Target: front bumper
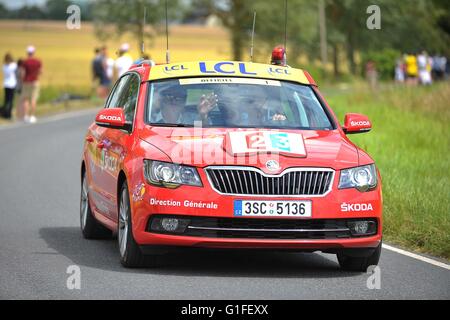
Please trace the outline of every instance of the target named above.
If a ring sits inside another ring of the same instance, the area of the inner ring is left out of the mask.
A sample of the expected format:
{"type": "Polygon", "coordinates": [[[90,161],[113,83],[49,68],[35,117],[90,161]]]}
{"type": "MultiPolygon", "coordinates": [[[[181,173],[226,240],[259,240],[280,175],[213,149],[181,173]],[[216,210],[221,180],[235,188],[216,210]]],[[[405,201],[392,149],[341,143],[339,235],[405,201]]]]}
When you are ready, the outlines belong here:
{"type": "MultiPolygon", "coordinates": [[[[142,246],[204,247],[208,248],[286,249],[312,251],[331,251],[346,248],[376,248],[382,240],[382,205],[381,188],[379,184],[376,189],[368,192],[360,192],[355,189],[338,190],[338,179],[334,179],[332,191],[324,196],[316,197],[264,197],[268,200],[312,200],[312,218],[299,218],[295,220],[311,220],[320,221],[329,219],[334,220],[371,219],[377,222],[377,230],[375,235],[356,237],[329,237],[325,236],[311,237],[291,237],[287,239],[282,237],[228,237],[221,234],[201,234],[179,235],[155,233],[148,229],[149,222],[153,216],[182,216],[196,218],[201,217],[215,219],[244,219],[233,215],[233,208],[234,200],[263,200],[257,196],[241,196],[221,195],[212,189],[209,184],[199,187],[182,186],[174,190],[145,185],[145,192],[143,196],[132,200],[133,234],[137,243],[142,246]],[[357,210],[349,210],[351,204],[365,204],[365,206],[354,206],[357,210]]],[[[207,181],[203,171],[199,171],[202,181],[207,181]]],[[[247,219],[261,220],[261,217],[252,217],[247,219]]],[[[143,183],[139,181],[135,184],[139,186],[143,183]]],[[[285,218],[287,222],[293,218],[285,218]]]]}
{"type": "Polygon", "coordinates": [[[334,253],[343,249],[359,249],[363,248],[370,249],[374,249],[380,244],[382,239],[381,235],[377,235],[369,237],[360,238],[327,240],[274,240],[266,239],[262,240],[258,239],[236,239],[214,238],[193,237],[179,236],[160,234],[146,234],[144,243],[140,244],[144,252],[150,252],[164,248],[161,250],[167,250],[172,247],[175,248],[203,248],[226,249],[268,249],[278,251],[308,251],[306,252],[320,251],[334,253]]]}

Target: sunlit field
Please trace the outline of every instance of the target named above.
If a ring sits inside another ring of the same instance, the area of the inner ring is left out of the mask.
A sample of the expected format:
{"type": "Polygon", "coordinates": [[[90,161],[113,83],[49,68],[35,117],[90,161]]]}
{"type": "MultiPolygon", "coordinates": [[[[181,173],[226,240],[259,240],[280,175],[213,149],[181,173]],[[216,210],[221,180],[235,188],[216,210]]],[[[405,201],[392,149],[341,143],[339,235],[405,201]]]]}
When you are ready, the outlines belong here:
{"type": "MultiPolygon", "coordinates": [[[[131,53],[134,59],[140,57],[140,47],[136,40],[130,35],[124,35],[121,39],[113,38],[109,41],[102,43],[95,37],[92,23],[82,23],[80,30],[68,30],[64,21],[49,22],[45,21],[16,21],[0,20],[0,54],[2,59],[6,52],[12,52],[14,59],[25,56],[26,45],[32,44],[37,48],[36,56],[43,61],[43,71],[41,81],[42,87],[85,92],[89,89],[91,82],[90,64],[94,56],[94,48],[106,44],[109,49],[109,55],[114,58],[116,50],[122,42],[129,42],[132,48],[131,53]]],[[[230,59],[230,49],[227,32],[223,28],[196,26],[170,26],[170,56],[172,61],[189,61],[201,59],[230,59]]],[[[166,49],[165,32],[146,44],[146,51],[156,62],[164,62],[166,49]]]]}

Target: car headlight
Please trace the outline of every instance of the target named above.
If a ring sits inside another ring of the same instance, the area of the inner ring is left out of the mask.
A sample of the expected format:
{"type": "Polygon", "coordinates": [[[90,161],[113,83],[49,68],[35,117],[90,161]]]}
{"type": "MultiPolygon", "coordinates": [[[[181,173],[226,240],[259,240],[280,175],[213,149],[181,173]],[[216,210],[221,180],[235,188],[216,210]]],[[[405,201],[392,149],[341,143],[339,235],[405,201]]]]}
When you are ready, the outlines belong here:
{"type": "Polygon", "coordinates": [[[172,163],[158,161],[148,160],[144,160],[144,174],[146,179],[150,184],[169,188],[175,188],[181,185],[202,186],[202,183],[196,168],[188,166],[180,165],[172,163]]]}
{"type": "Polygon", "coordinates": [[[351,188],[355,188],[360,191],[363,192],[374,189],[377,185],[377,174],[375,164],[363,166],[347,169],[341,170],[340,179],[338,188],[341,189],[351,188]]]}

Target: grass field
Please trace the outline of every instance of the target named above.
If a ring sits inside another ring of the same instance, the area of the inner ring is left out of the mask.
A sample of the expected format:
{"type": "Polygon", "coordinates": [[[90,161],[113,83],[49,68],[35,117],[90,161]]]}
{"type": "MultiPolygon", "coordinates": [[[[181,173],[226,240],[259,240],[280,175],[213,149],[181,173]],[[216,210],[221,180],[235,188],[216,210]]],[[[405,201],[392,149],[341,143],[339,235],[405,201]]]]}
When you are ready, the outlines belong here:
{"type": "MultiPolygon", "coordinates": [[[[369,115],[374,127],[371,133],[349,136],[352,140],[370,153],[376,161],[383,177],[383,185],[385,228],[385,239],[413,249],[450,258],[450,123],[450,84],[435,85],[429,88],[410,88],[391,86],[383,86],[378,93],[372,93],[364,86],[353,85],[347,90],[340,90],[337,86],[324,89],[327,98],[341,120],[346,112],[359,112],[369,115]]],[[[37,56],[43,59],[42,96],[38,114],[67,110],[66,106],[41,103],[50,101],[64,91],[87,95],[91,88],[90,64],[94,47],[101,45],[94,36],[92,25],[84,23],[81,30],[67,31],[64,22],[38,22],[0,21],[0,56],[9,51],[16,57],[23,57],[26,46],[31,43],[37,47],[37,56]]],[[[227,32],[220,28],[173,26],[171,30],[171,61],[189,61],[203,59],[230,59],[230,50],[227,32]]],[[[148,51],[155,60],[162,62],[165,58],[165,39],[159,36],[148,51]]],[[[128,41],[133,47],[132,55],[138,57],[137,45],[130,35],[106,43],[112,55],[121,42],[128,41]]]]}
{"type": "Polygon", "coordinates": [[[332,94],[328,100],[342,122],[345,112],[358,112],[368,115],[373,124],[373,129],[370,133],[358,135],[350,135],[351,140],[370,153],[376,162],[383,180],[384,216],[385,221],[384,228],[385,239],[404,246],[450,259],[450,110],[449,106],[450,96],[450,83],[425,88],[395,87],[387,87],[376,93],[372,93],[362,88],[354,89],[342,94],[332,94]]]}

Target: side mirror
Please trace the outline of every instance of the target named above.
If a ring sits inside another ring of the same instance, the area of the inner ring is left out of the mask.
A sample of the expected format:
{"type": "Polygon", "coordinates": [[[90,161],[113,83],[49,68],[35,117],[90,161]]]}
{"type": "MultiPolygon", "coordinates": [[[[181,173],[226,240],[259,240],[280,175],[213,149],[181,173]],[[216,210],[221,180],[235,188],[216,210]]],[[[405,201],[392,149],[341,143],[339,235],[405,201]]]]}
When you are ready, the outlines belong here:
{"type": "Polygon", "coordinates": [[[363,133],[366,132],[370,131],[372,128],[371,122],[367,116],[360,114],[353,113],[349,113],[345,115],[345,116],[343,128],[344,133],[349,134],[363,133]]]}
{"type": "Polygon", "coordinates": [[[99,111],[96,116],[95,123],[99,126],[114,129],[120,129],[129,131],[131,129],[131,125],[125,121],[125,116],[122,108],[107,108],[99,111]]]}

